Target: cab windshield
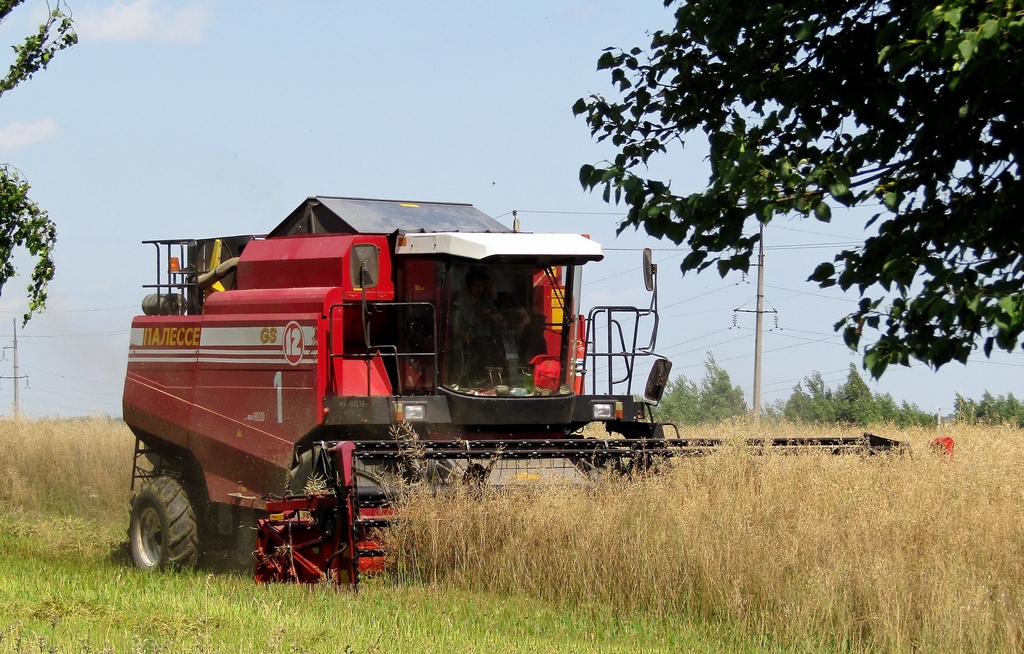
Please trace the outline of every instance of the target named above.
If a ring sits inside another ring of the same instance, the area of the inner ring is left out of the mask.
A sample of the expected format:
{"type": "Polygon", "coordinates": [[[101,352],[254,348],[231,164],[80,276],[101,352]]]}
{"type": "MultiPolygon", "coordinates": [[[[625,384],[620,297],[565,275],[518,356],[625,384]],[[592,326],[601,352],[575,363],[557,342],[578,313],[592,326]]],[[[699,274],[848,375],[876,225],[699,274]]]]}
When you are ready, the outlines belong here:
{"type": "Polygon", "coordinates": [[[570,392],[566,382],[567,358],[572,331],[575,302],[567,290],[572,288],[573,269],[566,266],[541,267],[523,264],[494,264],[486,265],[457,262],[452,264],[446,277],[449,282],[445,298],[446,332],[442,357],[442,385],[458,392],[480,395],[540,396],[563,395],[570,392]]]}

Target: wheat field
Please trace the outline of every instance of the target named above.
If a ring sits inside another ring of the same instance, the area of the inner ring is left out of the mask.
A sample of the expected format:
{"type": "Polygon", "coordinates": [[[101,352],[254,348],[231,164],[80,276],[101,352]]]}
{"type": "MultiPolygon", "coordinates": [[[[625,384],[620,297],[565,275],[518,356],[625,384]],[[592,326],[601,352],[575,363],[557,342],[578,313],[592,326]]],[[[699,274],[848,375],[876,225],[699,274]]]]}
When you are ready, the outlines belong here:
{"type": "MultiPolygon", "coordinates": [[[[464,494],[413,496],[403,510],[393,549],[395,573],[407,579],[498,593],[521,593],[563,604],[591,600],[617,613],[690,614],[706,621],[730,625],[775,642],[827,648],[888,651],[1021,651],[1024,639],[1024,432],[1014,428],[948,427],[940,433],[955,438],[956,452],[952,462],[928,448],[937,431],[876,430],[912,442],[913,455],[868,457],[823,455],[757,456],[739,444],[706,457],[678,461],[667,471],[640,480],[612,482],[584,489],[561,486],[510,489],[478,500],[464,494]]],[[[857,434],[806,426],[759,427],[741,421],[683,434],[750,437],[857,434]]]]}
{"type": "MultiPolygon", "coordinates": [[[[911,442],[911,455],[866,457],[817,455],[757,456],[739,444],[705,457],[679,460],[656,476],[576,487],[548,483],[490,493],[413,494],[400,509],[401,520],[392,534],[390,582],[409,588],[428,588],[439,595],[531,598],[544,606],[585,607],[617,619],[687,620],[781,650],[822,651],[1022,651],[1024,643],[1024,429],[949,425],[940,431],[879,428],[874,431],[911,442]],[[938,434],[954,437],[957,448],[952,462],[927,447],[938,434]]],[[[101,419],[0,422],[0,509],[7,525],[66,517],[85,530],[94,522],[122,534],[126,523],[133,438],[121,422],[101,419]]],[[[713,435],[737,438],[857,434],[837,429],[735,422],[684,432],[684,436],[713,435]]]]}
{"type": "Polygon", "coordinates": [[[0,420],[0,510],[10,513],[44,513],[56,516],[114,520],[126,519],[130,490],[134,437],[122,421],[103,418],[80,418],[76,419],[14,420],[0,420]]]}

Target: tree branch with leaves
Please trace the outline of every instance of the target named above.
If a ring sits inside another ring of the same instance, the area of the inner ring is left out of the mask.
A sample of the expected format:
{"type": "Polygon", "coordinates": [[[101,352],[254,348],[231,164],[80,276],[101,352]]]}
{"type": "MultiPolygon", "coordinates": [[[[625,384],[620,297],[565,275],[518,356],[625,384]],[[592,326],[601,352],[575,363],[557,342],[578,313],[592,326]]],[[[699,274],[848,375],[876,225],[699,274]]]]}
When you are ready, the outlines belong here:
{"type": "Polygon", "coordinates": [[[649,49],[605,50],[597,67],[609,71],[618,98],[595,95],[576,101],[574,112],[585,117],[596,139],[612,143],[618,151],[613,160],[580,168],[582,186],[602,190],[606,201],[626,204],[628,211],[619,231],[633,226],[691,248],[681,267],[684,274],[715,266],[721,275],[747,268],[759,237],[757,226],[781,215],[800,214],[829,224],[834,206],[875,208],[865,226],[875,231],[860,247],[848,249],[816,267],[809,278],[824,287],[835,286],[860,293],[858,308],[835,324],[850,348],[860,348],[866,331],[878,336],[864,347],[864,366],[876,377],[892,364],[908,365],[913,358],[937,367],[954,360],[965,362],[976,349],[1014,351],[1024,330],[1024,221],[1019,220],[1024,203],[1020,158],[1024,141],[1024,98],[1011,83],[1024,73],[1024,0],[925,2],[919,0],[762,3],[698,0],[665,3],[675,7],[673,28],[652,33],[649,49]],[[674,194],[670,183],[645,176],[651,165],[698,132],[710,141],[710,175],[705,191],[688,195],[674,194]]]}
{"type": "MultiPolygon", "coordinates": [[[[56,241],[56,228],[46,211],[40,208],[28,195],[30,187],[17,170],[7,163],[0,166],[0,290],[16,273],[13,261],[14,249],[24,247],[35,260],[28,287],[29,303],[25,320],[43,308],[47,295],[47,286],[54,276],[53,248],[56,241]]],[[[46,19],[34,33],[12,47],[15,57],[7,73],[0,81],[0,97],[48,66],[56,53],[77,43],[78,37],[74,31],[71,16],[63,3],[59,2],[54,7],[49,8],[46,19]]],[[[0,0],[0,23],[4,22],[25,0],[0,0]]]]}

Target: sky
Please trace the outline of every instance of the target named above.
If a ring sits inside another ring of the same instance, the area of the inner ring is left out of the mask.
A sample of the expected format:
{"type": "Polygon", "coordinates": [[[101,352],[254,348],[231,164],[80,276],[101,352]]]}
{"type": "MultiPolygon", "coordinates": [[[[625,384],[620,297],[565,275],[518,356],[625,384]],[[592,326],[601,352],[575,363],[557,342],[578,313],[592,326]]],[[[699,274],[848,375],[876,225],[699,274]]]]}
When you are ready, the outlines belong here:
{"type": "MultiPolygon", "coordinates": [[[[583,305],[648,304],[640,269],[642,247],[651,247],[659,267],[660,351],[674,362],[673,374],[699,381],[709,352],[752,400],[756,270],[721,278],[713,271],[681,277],[682,248],[629,230],[616,238],[616,227],[625,211],[580,188],[578,168],[612,157],[610,146],[597,143],[570,108],[580,96],[614,93],[607,74],[595,69],[603,47],[647,46],[649,32],[672,25],[670,12],[657,0],[551,0],[502,3],[414,1],[396,2],[69,0],[81,43],[57,55],[49,68],[0,98],[0,160],[19,170],[32,186],[31,197],[50,213],[58,228],[56,280],[50,286],[48,308],[22,328],[29,259],[17,257],[22,276],[9,281],[0,294],[0,415],[11,415],[14,400],[13,337],[17,328],[19,410],[24,417],[120,415],[130,323],[155,276],[154,250],[143,240],[266,233],[310,195],[467,202],[509,226],[515,209],[525,231],[587,233],[604,245],[606,258],[586,268],[583,305]]],[[[765,326],[761,400],[767,405],[787,398],[796,384],[817,370],[834,389],[861,360],[831,328],[859,299],[806,281],[816,264],[863,240],[867,214],[835,211],[830,225],[796,217],[775,219],[765,234],[765,309],[765,326]]],[[[893,368],[870,387],[928,411],[951,413],[956,393],[979,399],[984,392],[1021,395],[1022,355],[998,353],[989,361],[979,353],[965,366],[893,368]]],[[[698,134],[656,167],[678,193],[699,191],[707,180],[706,141],[698,134]]],[[[42,21],[47,5],[30,0],[0,25],[0,44],[12,45],[42,21]]]]}

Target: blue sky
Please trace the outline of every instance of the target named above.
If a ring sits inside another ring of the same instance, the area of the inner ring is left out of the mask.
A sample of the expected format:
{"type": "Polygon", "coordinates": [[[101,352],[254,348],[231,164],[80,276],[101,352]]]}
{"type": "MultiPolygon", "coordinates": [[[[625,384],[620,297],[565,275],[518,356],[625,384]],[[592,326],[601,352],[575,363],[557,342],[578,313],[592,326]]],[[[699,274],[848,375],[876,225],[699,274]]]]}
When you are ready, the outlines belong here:
{"type": "MultiPolygon", "coordinates": [[[[640,248],[651,246],[660,265],[662,321],[659,349],[674,360],[675,372],[699,379],[709,351],[751,398],[754,315],[733,310],[754,308],[755,280],[709,273],[680,279],[681,250],[637,233],[613,234],[621,211],[579,188],[578,167],[610,157],[609,147],[594,142],[584,121],[572,116],[571,104],[590,93],[612,93],[608,78],[594,68],[603,47],[646,45],[648,31],[670,25],[670,14],[655,0],[564,0],[506,3],[450,2],[258,2],[141,0],[116,2],[70,0],[81,42],[0,102],[0,159],[19,169],[33,186],[32,196],[58,224],[57,271],[48,310],[19,331],[20,403],[25,416],[119,414],[130,322],[154,274],[153,252],[141,240],[267,232],[310,194],[467,202],[510,225],[512,209],[520,211],[524,230],[587,232],[606,246],[606,260],[588,267],[584,304],[646,304],[639,268],[640,248]]],[[[788,397],[794,384],[816,369],[835,386],[858,359],[830,328],[858,299],[805,282],[814,265],[861,238],[865,216],[836,213],[831,226],[796,218],[775,221],[766,235],[766,301],[779,315],[766,320],[762,395],[765,403],[788,397]]],[[[1017,353],[946,366],[938,374],[921,365],[892,371],[872,387],[930,410],[951,411],[955,392],[977,398],[985,391],[1020,394],[1021,357],[1017,353]]],[[[703,139],[692,137],[683,151],[658,164],[658,174],[673,180],[679,191],[697,190],[706,180],[703,139]]],[[[12,321],[24,312],[24,277],[9,281],[0,298],[0,343],[11,345],[12,321]]],[[[39,24],[46,4],[30,1],[0,27],[0,41],[7,45],[39,24]]],[[[12,352],[0,364],[0,412],[9,412],[12,398],[12,352]]]]}

